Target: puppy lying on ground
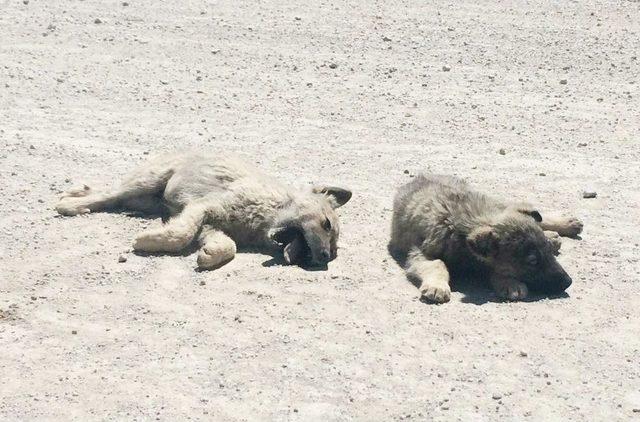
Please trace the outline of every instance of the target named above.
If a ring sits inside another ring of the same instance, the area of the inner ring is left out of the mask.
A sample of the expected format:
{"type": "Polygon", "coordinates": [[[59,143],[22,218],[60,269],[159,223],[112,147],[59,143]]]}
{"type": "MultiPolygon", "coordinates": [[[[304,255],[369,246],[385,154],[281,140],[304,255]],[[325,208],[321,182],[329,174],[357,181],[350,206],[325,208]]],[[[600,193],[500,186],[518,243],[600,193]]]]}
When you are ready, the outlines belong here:
{"type": "Polygon", "coordinates": [[[215,269],[232,260],[236,252],[236,245],[270,249],[276,244],[282,246],[286,263],[298,264],[325,265],[337,256],[337,244],[339,233],[339,220],[334,210],[348,202],[351,197],[351,191],[334,187],[317,187],[306,192],[293,190],[236,157],[191,153],[164,155],[145,164],[133,172],[116,191],[104,193],[96,192],[87,187],[66,193],[55,208],[60,214],[69,216],[98,211],[119,209],[153,213],[168,213],[172,218],[161,227],[144,232],[135,239],[134,250],[146,252],[178,252],[186,248],[196,239],[200,244],[197,262],[200,269],[215,269]]]}
{"type": "Polygon", "coordinates": [[[469,189],[464,181],[449,176],[420,176],[400,188],[395,198],[394,205],[391,240],[388,248],[394,256],[405,263],[406,275],[418,284],[423,297],[438,304],[450,300],[450,275],[473,273],[488,280],[499,296],[511,300],[521,300],[527,296],[530,289],[548,293],[560,293],[569,287],[572,281],[554,258],[560,247],[558,235],[574,237],[582,231],[583,224],[575,218],[551,219],[542,218],[539,212],[524,204],[505,204],[469,189]]]}

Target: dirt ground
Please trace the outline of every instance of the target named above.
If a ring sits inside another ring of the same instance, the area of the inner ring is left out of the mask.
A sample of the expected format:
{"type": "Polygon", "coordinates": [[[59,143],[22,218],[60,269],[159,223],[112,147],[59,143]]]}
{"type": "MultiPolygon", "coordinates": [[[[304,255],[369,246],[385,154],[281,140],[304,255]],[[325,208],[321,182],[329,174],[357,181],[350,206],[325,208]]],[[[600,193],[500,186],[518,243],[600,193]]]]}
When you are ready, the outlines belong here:
{"type": "Polygon", "coordinates": [[[640,4],[636,1],[418,1],[384,2],[204,1],[0,0],[0,420],[215,420],[219,421],[470,420],[640,420],[640,211],[640,91],[640,4]],[[57,217],[52,208],[62,191],[85,183],[97,188],[112,185],[150,154],[193,147],[239,151],[288,183],[327,182],[352,188],[355,196],[340,212],[343,226],[339,256],[325,272],[273,265],[269,256],[245,252],[217,272],[195,272],[195,256],[137,256],[129,249],[135,233],[161,222],[118,214],[94,214],[71,218],[57,217]],[[482,286],[467,286],[443,306],[425,304],[387,252],[393,191],[420,171],[456,174],[492,195],[537,202],[543,210],[563,210],[586,223],[581,240],[564,240],[560,261],[575,281],[564,298],[505,304],[482,286]],[[597,199],[583,199],[582,191],[597,191],[597,199]]]}

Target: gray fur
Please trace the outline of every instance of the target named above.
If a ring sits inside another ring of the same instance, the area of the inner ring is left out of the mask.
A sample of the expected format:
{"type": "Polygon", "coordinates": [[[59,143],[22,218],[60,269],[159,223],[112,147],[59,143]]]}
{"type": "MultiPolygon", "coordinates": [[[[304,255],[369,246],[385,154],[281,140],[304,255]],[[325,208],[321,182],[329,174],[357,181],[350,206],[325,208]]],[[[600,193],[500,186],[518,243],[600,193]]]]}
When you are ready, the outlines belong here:
{"type": "Polygon", "coordinates": [[[159,156],[133,171],[116,191],[108,193],[95,192],[87,188],[68,192],[55,207],[62,216],[114,209],[126,209],[147,212],[167,211],[172,218],[162,227],[146,231],[137,237],[133,245],[136,250],[148,252],[176,252],[188,247],[197,237],[201,245],[198,260],[199,267],[209,269],[219,267],[233,258],[237,246],[272,248],[277,242],[287,249],[285,256],[287,263],[301,263],[308,252],[313,264],[325,264],[336,257],[339,232],[339,221],[334,209],[345,204],[352,195],[348,190],[332,187],[318,187],[304,191],[295,190],[282,184],[236,156],[189,153],[159,156]]]}
{"type": "Polygon", "coordinates": [[[405,264],[407,275],[418,283],[423,296],[435,302],[446,302],[450,299],[449,273],[473,272],[487,278],[499,296],[514,300],[526,298],[529,288],[550,292],[558,292],[566,289],[572,281],[555,259],[560,243],[556,233],[575,237],[582,231],[582,223],[574,218],[543,219],[539,212],[528,205],[519,203],[507,204],[471,190],[463,180],[447,176],[419,176],[399,189],[394,202],[391,239],[389,246],[391,253],[405,264]]]}

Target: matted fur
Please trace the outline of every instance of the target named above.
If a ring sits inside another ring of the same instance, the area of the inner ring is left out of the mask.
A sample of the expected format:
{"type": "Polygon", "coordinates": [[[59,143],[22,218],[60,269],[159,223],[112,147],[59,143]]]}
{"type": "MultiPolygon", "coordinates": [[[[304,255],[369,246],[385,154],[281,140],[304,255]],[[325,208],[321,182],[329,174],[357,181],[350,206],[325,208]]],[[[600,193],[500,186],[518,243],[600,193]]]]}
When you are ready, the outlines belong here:
{"type": "Polygon", "coordinates": [[[237,246],[272,249],[278,243],[284,248],[287,263],[302,263],[308,253],[312,264],[325,264],[336,257],[339,232],[339,221],[334,209],[344,205],[351,197],[351,191],[334,187],[317,187],[304,191],[288,187],[236,156],[193,153],[163,155],[148,162],[132,172],[116,191],[103,193],[94,191],[87,187],[70,191],[57,204],[56,209],[60,214],[68,216],[97,211],[120,209],[155,213],[165,211],[172,217],[161,227],[146,231],[137,236],[133,245],[135,250],[147,252],[177,252],[184,249],[197,239],[201,246],[197,261],[200,268],[213,269],[225,264],[235,256],[237,246]]]}
{"type": "Polygon", "coordinates": [[[417,282],[422,295],[427,299],[436,302],[447,302],[450,298],[450,273],[460,273],[471,272],[488,279],[498,295],[511,300],[525,299],[530,288],[548,292],[559,292],[571,285],[571,280],[554,258],[560,247],[559,235],[576,236],[582,231],[582,223],[574,218],[544,218],[528,204],[504,203],[470,189],[464,181],[451,176],[419,176],[399,189],[394,202],[391,239],[389,245],[390,252],[405,264],[407,276],[417,282]]]}

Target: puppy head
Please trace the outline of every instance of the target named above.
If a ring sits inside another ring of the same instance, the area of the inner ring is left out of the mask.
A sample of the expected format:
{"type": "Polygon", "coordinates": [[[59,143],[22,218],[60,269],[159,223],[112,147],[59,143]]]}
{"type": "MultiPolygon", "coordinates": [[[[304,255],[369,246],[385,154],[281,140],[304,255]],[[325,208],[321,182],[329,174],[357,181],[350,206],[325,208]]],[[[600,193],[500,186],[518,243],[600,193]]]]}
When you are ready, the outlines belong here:
{"type": "Polygon", "coordinates": [[[311,195],[301,200],[295,200],[280,212],[272,229],[269,234],[271,239],[277,243],[286,247],[295,241],[297,253],[295,260],[301,263],[308,263],[314,266],[323,266],[337,257],[337,245],[340,230],[338,217],[335,210],[350,200],[351,192],[342,188],[328,187],[314,187],[311,195]],[[300,240],[304,240],[304,245],[300,245],[300,240]]]}
{"type": "Polygon", "coordinates": [[[506,213],[490,224],[475,229],[467,236],[467,245],[470,251],[490,268],[497,276],[514,279],[524,283],[532,290],[550,294],[557,294],[567,289],[573,281],[556,260],[554,249],[537,223],[538,219],[534,216],[517,211],[512,211],[506,213]]]}

